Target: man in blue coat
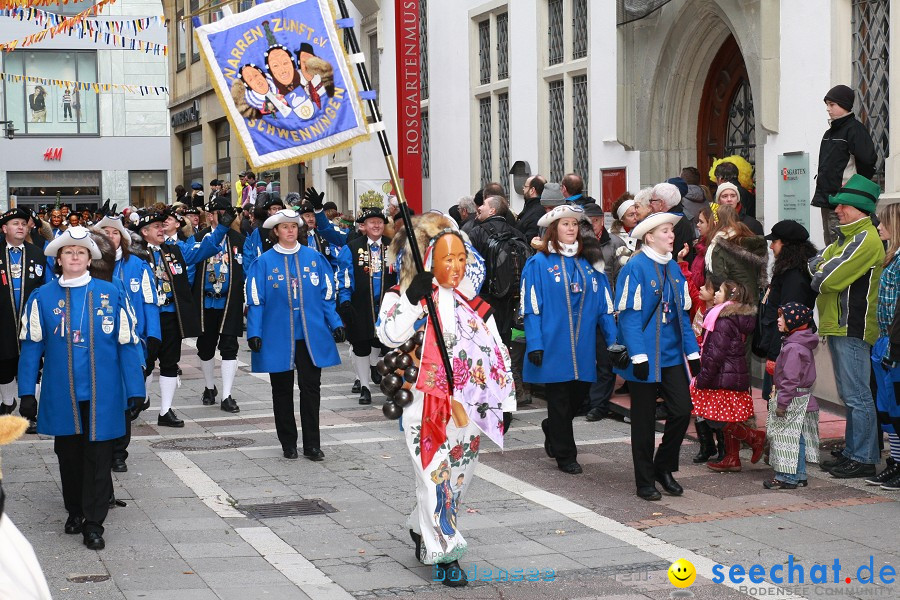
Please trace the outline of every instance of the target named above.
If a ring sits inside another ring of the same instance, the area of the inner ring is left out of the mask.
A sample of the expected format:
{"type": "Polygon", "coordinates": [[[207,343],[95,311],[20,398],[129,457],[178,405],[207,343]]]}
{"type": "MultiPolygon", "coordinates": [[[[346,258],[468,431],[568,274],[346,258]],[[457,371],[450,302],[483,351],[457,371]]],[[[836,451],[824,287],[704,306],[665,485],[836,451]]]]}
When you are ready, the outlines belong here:
{"type": "Polygon", "coordinates": [[[321,369],[341,363],[335,342],[340,343],[345,339],[344,327],[335,310],[335,292],[332,269],[322,254],[298,242],[298,237],[305,234],[300,227],[301,217],[296,211],[289,209],[280,211],[265,221],[264,227],[275,232],[278,242],[254,262],[248,273],[246,283],[248,345],[251,350],[251,371],[270,374],[276,430],[285,458],[296,459],[298,434],[293,409],[294,371],[296,367],[300,392],[300,408],[304,456],[314,461],[322,460],[325,454],[320,450],[319,417],[321,369]]]}

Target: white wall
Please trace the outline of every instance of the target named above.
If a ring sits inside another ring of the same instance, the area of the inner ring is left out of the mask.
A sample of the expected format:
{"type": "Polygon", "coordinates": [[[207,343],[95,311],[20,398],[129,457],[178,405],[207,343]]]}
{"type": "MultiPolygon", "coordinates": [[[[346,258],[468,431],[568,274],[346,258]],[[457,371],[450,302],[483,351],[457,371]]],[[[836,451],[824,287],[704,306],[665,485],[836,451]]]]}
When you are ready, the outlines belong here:
{"type": "MultiPolygon", "coordinates": [[[[780,176],[778,169],[778,156],[786,152],[803,151],[810,154],[810,198],[815,187],[814,176],[818,169],[818,152],[821,139],[829,124],[823,101],[826,92],[832,87],[831,64],[831,13],[820,9],[822,3],[818,0],[796,0],[781,4],[781,69],[779,103],[779,133],[769,135],[764,148],[766,171],[756,173],[757,183],[765,194],[764,213],[767,230],[778,221],[778,183],[780,176]]],[[[820,248],[824,239],[819,209],[810,207],[811,240],[820,248]]]]}
{"type": "MultiPolygon", "coordinates": [[[[445,210],[457,203],[460,196],[473,194],[478,166],[477,108],[471,90],[471,75],[478,53],[472,17],[503,5],[499,1],[461,0],[450,2],[430,0],[428,4],[430,95],[429,101],[431,178],[425,182],[425,209],[434,208],[445,210]]],[[[528,161],[533,173],[538,173],[548,154],[541,146],[543,120],[540,105],[544,81],[541,75],[542,41],[547,32],[542,24],[546,3],[542,0],[517,0],[508,3],[509,25],[510,165],[519,160],[528,161]]],[[[626,151],[616,140],[616,74],[617,52],[614,2],[591,2],[589,90],[591,131],[590,142],[590,193],[600,198],[600,168],[627,167],[629,189],[636,190],[639,184],[639,153],[626,151]]],[[[393,0],[381,2],[382,19],[379,34],[382,45],[379,100],[392,146],[396,152],[396,105],[393,0]]],[[[377,138],[354,146],[349,173],[352,194],[352,179],[387,179],[387,172],[377,138]]],[[[315,160],[312,169],[316,183],[327,180],[326,168],[335,162],[334,157],[315,160]]],[[[520,208],[513,198],[513,209],[520,208]]]]}

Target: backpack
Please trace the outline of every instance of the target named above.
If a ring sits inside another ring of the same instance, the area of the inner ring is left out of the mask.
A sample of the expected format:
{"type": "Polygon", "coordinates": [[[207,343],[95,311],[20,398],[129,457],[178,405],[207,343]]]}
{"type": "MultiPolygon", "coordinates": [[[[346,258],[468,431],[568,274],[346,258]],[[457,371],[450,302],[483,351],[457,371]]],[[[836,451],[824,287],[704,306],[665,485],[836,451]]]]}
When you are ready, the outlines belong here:
{"type": "Polygon", "coordinates": [[[486,257],[485,255],[487,295],[497,298],[505,298],[513,294],[518,293],[522,271],[526,262],[532,255],[534,251],[526,242],[517,237],[510,230],[502,231],[493,230],[489,237],[486,257]]]}

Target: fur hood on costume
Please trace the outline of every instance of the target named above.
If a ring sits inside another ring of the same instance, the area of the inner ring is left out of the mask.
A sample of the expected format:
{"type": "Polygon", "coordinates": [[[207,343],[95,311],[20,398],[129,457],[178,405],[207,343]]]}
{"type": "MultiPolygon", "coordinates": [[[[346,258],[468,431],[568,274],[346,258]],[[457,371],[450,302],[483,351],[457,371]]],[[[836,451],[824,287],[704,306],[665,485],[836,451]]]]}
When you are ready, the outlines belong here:
{"type": "MultiPolygon", "coordinates": [[[[469,245],[469,239],[466,233],[460,231],[456,223],[452,218],[439,213],[428,213],[412,217],[412,226],[415,231],[418,244],[424,260],[429,241],[445,229],[451,229],[459,233],[465,243],[469,245]]],[[[395,265],[400,257],[400,269],[398,275],[398,286],[404,292],[417,272],[411,253],[408,237],[408,226],[396,233],[387,251],[386,258],[389,264],[395,265]]],[[[464,296],[469,298],[474,297],[477,293],[467,275],[457,289],[464,296]]],[[[473,266],[477,261],[469,249],[467,268],[473,266]]]]}
{"type": "MultiPolygon", "coordinates": [[[[400,270],[398,274],[398,281],[401,291],[405,290],[417,272],[411,253],[408,237],[408,228],[404,227],[396,233],[388,249],[386,257],[389,264],[396,264],[399,256],[401,260],[400,270]]],[[[444,229],[452,229],[456,230],[455,223],[451,218],[438,213],[426,213],[422,215],[412,217],[412,225],[416,233],[416,237],[423,259],[430,240],[444,229]]]]}

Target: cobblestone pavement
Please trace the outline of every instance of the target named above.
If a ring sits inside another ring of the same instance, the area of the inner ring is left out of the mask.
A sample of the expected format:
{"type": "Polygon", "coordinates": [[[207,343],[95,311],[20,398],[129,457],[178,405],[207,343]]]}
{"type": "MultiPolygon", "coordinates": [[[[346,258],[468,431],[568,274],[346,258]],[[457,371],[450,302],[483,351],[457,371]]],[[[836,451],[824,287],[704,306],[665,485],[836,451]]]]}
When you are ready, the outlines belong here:
{"type": "MultiPolygon", "coordinates": [[[[268,378],[252,375],[243,363],[233,390],[242,412],[233,416],[199,403],[203,384],[194,350],[186,343],[182,361],[184,373],[174,408],[188,423],[182,430],[156,429],[153,408],[135,426],[128,473],[114,474],[115,492],[128,506],[110,511],[103,552],[86,551],[79,537],[63,535],[64,513],[52,440],[30,436],[4,449],[7,512],[35,548],[55,598],[140,599],[364,599],[384,597],[486,599],[670,598],[685,594],[670,585],[665,571],[676,558],[690,559],[700,575],[688,591],[698,598],[900,597],[899,584],[877,582],[886,564],[900,571],[897,495],[864,484],[861,480],[835,481],[812,465],[810,487],[789,492],[768,492],[760,484],[770,471],[761,463],[736,474],[716,474],[689,461],[697,446],[686,442],[679,478],[687,493],[650,504],[634,497],[627,424],[612,420],[589,423],[577,418],[575,428],[584,475],[563,475],[544,454],[539,423],[547,412],[540,400],[516,415],[503,452],[487,444],[458,521],[471,549],[460,563],[480,578],[467,588],[452,590],[432,581],[431,569],[416,562],[405,524],[414,496],[409,461],[397,424],[382,418],[379,394],[371,407],[361,407],[349,392],[353,377],[344,366],[323,373],[322,428],[324,462],[284,460],[274,432],[268,378]],[[712,582],[715,565],[749,567],[757,563],[765,569],[765,582],[721,585],[712,582]],[[302,501],[333,512],[292,516],[268,516],[253,511],[254,505],[302,501]],[[768,569],[788,562],[789,557],[804,569],[804,585],[795,582],[777,587],[768,569]],[[828,585],[811,584],[816,564],[827,565],[828,585]],[[867,575],[870,557],[877,583],[859,583],[867,575]],[[837,558],[842,567],[836,584],[833,567],[837,558]]],[[[238,358],[250,362],[245,349],[238,358]]],[[[156,384],[150,396],[158,402],[156,384]]]]}

